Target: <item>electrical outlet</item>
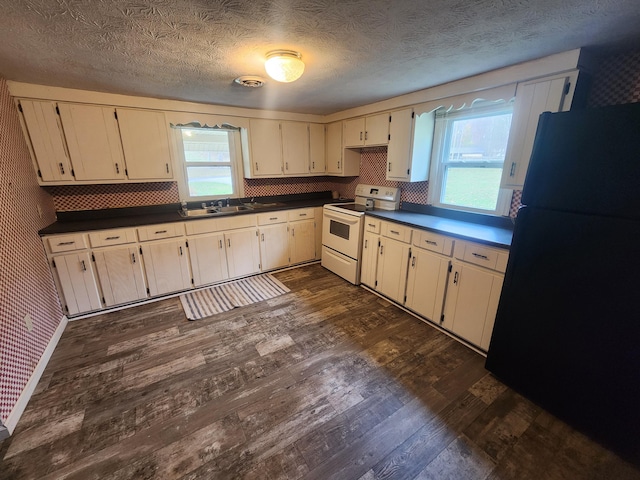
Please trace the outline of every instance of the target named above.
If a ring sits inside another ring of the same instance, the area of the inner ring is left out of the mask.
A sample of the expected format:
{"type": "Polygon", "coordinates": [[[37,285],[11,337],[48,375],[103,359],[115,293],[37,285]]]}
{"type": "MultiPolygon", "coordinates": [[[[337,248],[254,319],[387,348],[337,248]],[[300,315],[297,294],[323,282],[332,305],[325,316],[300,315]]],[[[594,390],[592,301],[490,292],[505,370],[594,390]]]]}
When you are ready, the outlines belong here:
{"type": "Polygon", "coordinates": [[[31,332],[33,328],[33,323],[30,314],[26,314],[24,318],[24,321],[28,331],[31,332]]]}

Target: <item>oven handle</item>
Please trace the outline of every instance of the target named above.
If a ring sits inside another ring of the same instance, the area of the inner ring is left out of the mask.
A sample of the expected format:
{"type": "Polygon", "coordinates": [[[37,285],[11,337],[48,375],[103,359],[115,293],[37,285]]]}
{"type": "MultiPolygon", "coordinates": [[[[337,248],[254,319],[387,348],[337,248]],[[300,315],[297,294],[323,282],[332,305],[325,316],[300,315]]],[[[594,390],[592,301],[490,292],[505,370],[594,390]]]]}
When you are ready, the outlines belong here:
{"type": "Polygon", "coordinates": [[[324,217],[329,218],[348,224],[353,225],[357,224],[360,220],[360,217],[355,217],[344,215],[335,214],[326,212],[324,212],[324,217]]]}

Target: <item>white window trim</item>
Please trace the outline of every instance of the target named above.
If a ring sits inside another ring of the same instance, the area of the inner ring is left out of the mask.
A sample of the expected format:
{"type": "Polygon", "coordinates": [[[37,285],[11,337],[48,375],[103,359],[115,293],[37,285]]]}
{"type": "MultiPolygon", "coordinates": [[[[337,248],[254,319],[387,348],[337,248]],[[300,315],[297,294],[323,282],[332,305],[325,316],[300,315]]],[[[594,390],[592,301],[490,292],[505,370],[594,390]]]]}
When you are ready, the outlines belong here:
{"type": "Polygon", "coordinates": [[[445,147],[445,137],[446,129],[445,122],[437,120],[447,114],[449,118],[470,114],[475,111],[490,112],[501,110],[513,102],[497,101],[499,102],[491,102],[492,105],[487,105],[488,102],[478,102],[474,104],[469,108],[462,108],[455,110],[451,114],[451,109],[446,112],[443,111],[439,116],[437,111],[434,133],[434,142],[432,154],[432,160],[429,175],[429,181],[427,197],[427,204],[437,207],[452,210],[489,215],[506,216],[509,214],[513,190],[501,188],[498,195],[496,209],[492,211],[481,209],[445,204],[440,202],[444,173],[443,171],[444,167],[441,159],[443,151],[445,147]]]}
{"type": "Polygon", "coordinates": [[[194,121],[189,124],[171,125],[170,129],[172,132],[171,138],[176,160],[178,164],[174,170],[176,174],[176,178],[178,185],[179,197],[181,202],[199,202],[214,201],[229,198],[244,198],[244,184],[243,165],[240,129],[231,131],[233,140],[230,145],[230,163],[232,175],[234,183],[234,193],[231,195],[190,197],[189,192],[186,169],[187,165],[185,160],[182,139],[182,128],[215,128],[207,126],[206,122],[200,122],[194,121]]]}

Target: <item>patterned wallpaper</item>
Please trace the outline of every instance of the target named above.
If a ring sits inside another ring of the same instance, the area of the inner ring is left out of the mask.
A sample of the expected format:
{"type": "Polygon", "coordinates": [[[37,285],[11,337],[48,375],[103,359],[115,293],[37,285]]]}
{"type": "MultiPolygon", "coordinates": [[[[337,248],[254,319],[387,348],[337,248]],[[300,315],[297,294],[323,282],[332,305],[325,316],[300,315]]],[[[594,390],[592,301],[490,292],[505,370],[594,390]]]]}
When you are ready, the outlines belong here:
{"type": "Polygon", "coordinates": [[[36,231],[55,221],[53,201],[37,184],[28,149],[19,122],[17,111],[11,98],[5,80],[0,77],[0,210],[0,316],[0,420],[4,423],[13,408],[59,323],[63,316],[41,242],[36,231]],[[28,331],[23,318],[28,313],[32,320],[32,331],[28,331]],[[42,218],[38,215],[37,204],[43,210],[42,218]]]}
{"type": "Polygon", "coordinates": [[[615,55],[602,59],[594,76],[588,101],[588,106],[601,106],[640,102],[640,49],[615,55]]]}

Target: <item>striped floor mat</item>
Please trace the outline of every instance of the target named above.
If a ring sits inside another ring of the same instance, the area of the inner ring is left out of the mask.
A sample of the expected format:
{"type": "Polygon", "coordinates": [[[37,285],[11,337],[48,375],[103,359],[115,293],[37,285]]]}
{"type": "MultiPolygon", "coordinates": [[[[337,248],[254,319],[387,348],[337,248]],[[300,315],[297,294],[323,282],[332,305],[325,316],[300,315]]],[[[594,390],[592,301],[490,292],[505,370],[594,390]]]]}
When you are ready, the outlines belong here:
{"type": "Polygon", "coordinates": [[[236,307],[244,306],[281,295],[290,291],[286,286],[269,274],[262,274],[219,285],[206,289],[179,296],[186,315],[189,320],[196,320],[230,310],[236,307]]]}

